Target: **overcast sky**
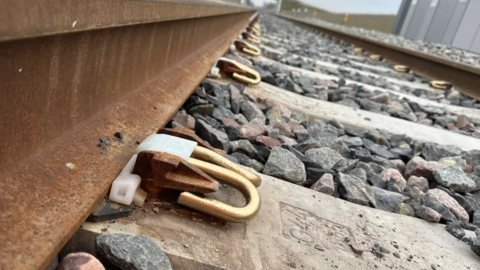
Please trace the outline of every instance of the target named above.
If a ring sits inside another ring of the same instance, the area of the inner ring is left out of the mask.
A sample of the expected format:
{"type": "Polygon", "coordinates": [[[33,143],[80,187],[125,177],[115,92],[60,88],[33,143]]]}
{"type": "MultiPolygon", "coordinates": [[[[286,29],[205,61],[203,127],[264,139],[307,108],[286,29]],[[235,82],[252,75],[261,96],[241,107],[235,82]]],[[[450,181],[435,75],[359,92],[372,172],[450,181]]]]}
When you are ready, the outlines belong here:
{"type": "MultiPolygon", "coordinates": [[[[341,13],[347,12],[348,13],[363,13],[386,14],[396,14],[401,3],[401,0],[302,0],[301,2],[327,10],[332,12],[341,13]]],[[[272,2],[267,0],[253,0],[255,4],[262,6],[266,2],[272,2]]]]}

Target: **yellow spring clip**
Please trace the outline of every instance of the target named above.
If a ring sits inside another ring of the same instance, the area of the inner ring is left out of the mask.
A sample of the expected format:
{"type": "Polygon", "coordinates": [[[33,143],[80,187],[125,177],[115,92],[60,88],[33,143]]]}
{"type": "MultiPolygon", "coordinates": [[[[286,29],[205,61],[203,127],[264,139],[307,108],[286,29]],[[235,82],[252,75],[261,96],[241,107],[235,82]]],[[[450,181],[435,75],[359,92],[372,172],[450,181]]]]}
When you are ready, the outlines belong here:
{"type": "Polygon", "coordinates": [[[434,80],[429,82],[429,85],[434,88],[443,90],[447,90],[451,89],[453,85],[449,82],[445,81],[440,81],[434,80]]]}
{"type": "MultiPolygon", "coordinates": [[[[256,189],[261,183],[261,178],[237,165],[214,151],[200,146],[195,142],[183,138],[165,134],[152,134],[143,141],[137,149],[138,155],[133,172],[143,179],[145,184],[151,183],[150,187],[168,188],[182,191],[177,201],[180,204],[230,222],[247,222],[256,216],[260,208],[260,197],[256,189]],[[235,207],[211,198],[198,196],[197,193],[210,193],[218,190],[218,184],[217,180],[240,191],[245,197],[246,205],[242,207],[235,207]]],[[[170,133],[177,133],[182,136],[182,130],[170,130],[170,133]]]]}
{"type": "Polygon", "coordinates": [[[223,183],[231,186],[240,191],[244,196],[247,203],[244,207],[234,207],[213,199],[201,197],[189,192],[182,192],[178,200],[179,204],[186,206],[211,215],[230,222],[248,222],[256,216],[260,208],[260,197],[255,187],[260,186],[261,180],[258,176],[254,175],[237,165],[227,159],[212,151],[202,147],[196,147],[192,156],[206,160],[204,161],[195,158],[191,158],[187,161],[192,165],[223,183]],[[253,175],[255,178],[247,178],[246,175],[253,175]],[[214,165],[206,161],[210,161],[219,165],[214,165]],[[235,166],[236,170],[232,166],[235,166]]]}
{"type": "Polygon", "coordinates": [[[214,74],[231,75],[231,77],[244,83],[254,85],[259,84],[261,80],[261,77],[259,73],[251,68],[234,60],[223,57],[220,57],[217,61],[213,67],[212,66],[211,73],[214,74]]]}
{"type": "Polygon", "coordinates": [[[261,36],[261,32],[255,28],[251,27],[248,27],[246,28],[247,32],[248,32],[256,36],[256,37],[260,37],[261,36]]]}
{"type": "Polygon", "coordinates": [[[257,44],[260,44],[261,42],[260,38],[259,38],[256,36],[250,33],[246,32],[242,32],[242,35],[241,33],[242,38],[248,40],[257,44]]]}
{"type": "Polygon", "coordinates": [[[403,73],[407,73],[411,71],[411,68],[407,66],[403,65],[394,65],[393,69],[398,72],[403,73]]]}
{"type": "Polygon", "coordinates": [[[237,50],[247,54],[251,56],[256,56],[260,55],[261,52],[259,48],[255,46],[250,44],[244,40],[237,39],[232,43],[232,47],[233,47],[237,50]]]}
{"type": "Polygon", "coordinates": [[[354,48],[354,53],[358,55],[358,54],[362,54],[364,51],[364,49],[359,47],[355,47],[357,48],[354,48]]]}
{"type": "Polygon", "coordinates": [[[260,25],[256,22],[251,25],[254,29],[255,28],[260,31],[261,29],[260,25]]]}
{"type": "Polygon", "coordinates": [[[383,56],[379,55],[370,55],[370,56],[369,58],[374,61],[383,61],[384,57],[383,59],[383,56]]]}

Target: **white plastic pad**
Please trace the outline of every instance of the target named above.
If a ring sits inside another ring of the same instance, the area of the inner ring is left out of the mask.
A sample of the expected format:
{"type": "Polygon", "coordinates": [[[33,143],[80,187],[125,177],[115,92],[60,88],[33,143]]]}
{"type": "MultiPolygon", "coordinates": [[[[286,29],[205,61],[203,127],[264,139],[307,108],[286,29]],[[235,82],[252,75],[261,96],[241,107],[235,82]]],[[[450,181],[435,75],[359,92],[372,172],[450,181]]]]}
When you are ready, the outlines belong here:
{"type": "Polygon", "coordinates": [[[149,136],[137,147],[136,151],[137,155],[139,152],[149,150],[168,153],[180,157],[185,160],[189,159],[198,143],[193,141],[192,141],[168,135],[164,134],[153,134],[149,136]]]}

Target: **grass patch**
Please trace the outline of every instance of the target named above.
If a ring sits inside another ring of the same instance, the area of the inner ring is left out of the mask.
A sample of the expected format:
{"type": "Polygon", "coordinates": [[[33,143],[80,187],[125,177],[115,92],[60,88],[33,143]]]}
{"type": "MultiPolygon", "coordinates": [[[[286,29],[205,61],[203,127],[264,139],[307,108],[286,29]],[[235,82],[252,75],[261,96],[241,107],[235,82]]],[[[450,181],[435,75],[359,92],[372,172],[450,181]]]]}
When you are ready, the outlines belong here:
{"type": "MultiPolygon", "coordinates": [[[[310,17],[314,17],[314,13],[316,10],[316,18],[329,22],[339,24],[343,24],[344,14],[332,13],[325,10],[314,7],[295,0],[282,0],[282,13],[290,16],[305,18],[310,17]],[[302,9],[302,13],[293,13],[291,8],[298,9],[302,9]],[[308,12],[304,13],[304,8],[308,8],[308,12]]],[[[349,17],[346,26],[351,26],[388,33],[390,33],[395,20],[396,15],[386,15],[364,14],[349,14],[349,17]]]]}

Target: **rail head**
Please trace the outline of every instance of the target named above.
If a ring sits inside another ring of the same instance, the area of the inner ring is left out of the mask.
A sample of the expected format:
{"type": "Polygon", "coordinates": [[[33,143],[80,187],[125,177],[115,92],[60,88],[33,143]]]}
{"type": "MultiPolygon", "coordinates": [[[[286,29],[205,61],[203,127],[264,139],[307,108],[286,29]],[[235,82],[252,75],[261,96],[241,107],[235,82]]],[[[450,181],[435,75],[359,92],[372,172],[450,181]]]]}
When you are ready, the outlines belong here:
{"type": "Polygon", "coordinates": [[[236,14],[255,11],[247,7],[221,2],[186,0],[161,0],[157,1],[143,0],[90,0],[76,1],[54,0],[3,0],[0,5],[0,42],[4,41],[70,33],[108,28],[175,20],[200,18],[205,17],[236,14]]]}

